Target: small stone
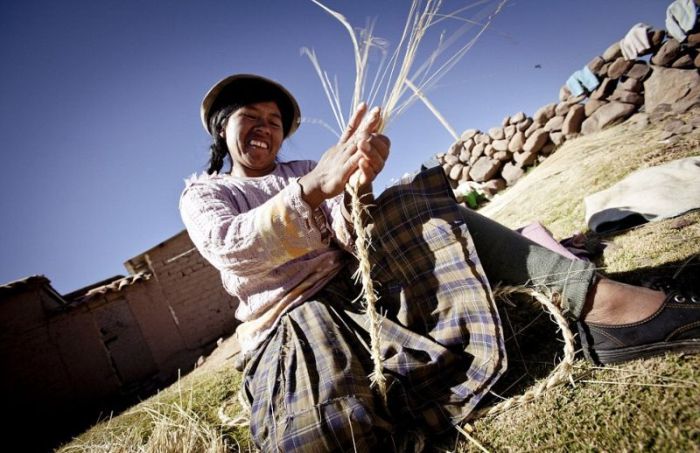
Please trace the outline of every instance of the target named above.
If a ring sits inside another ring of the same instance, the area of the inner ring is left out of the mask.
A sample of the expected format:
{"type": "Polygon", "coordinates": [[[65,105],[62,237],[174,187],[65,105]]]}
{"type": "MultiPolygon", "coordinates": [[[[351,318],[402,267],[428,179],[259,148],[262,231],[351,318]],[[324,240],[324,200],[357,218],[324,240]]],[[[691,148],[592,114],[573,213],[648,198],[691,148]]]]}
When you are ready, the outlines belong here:
{"type": "Polygon", "coordinates": [[[617,86],[624,90],[637,93],[641,93],[643,86],[641,80],[634,78],[629,77],[617,86]]]}
{"type": "Polygon", "coordinates": [[[527,139],[522,149],[527,153],[534,153],[538,152],[547,141],[549,137],[549,133],[543,129],[538,129],[527,139]]]}
{"type": "Polygon", "coordinates": [[[526,138],[524,132],[519,131],[510,139],[508,146],[508,150],[513,153],[521,151],[524,145],[526,138]]]}
{"type": "Polygon", "coordinates": [[[688,54],[684,54],[674,61],[671,66],[672,68],[685,69],[694,67],[694,59],[688,54]]]}
{"type": "Polygon", "coordinates": [[[666,34],[665,30],[656,29],[649,35],[649,40],[651,47],[651,49],[654,53],[661,46],[664,41],[666,34]]]}
{"type": "Polygon", "coordinates": [[[470,169],[469,176],[475,181],[482,182],[492,178],[501,168],[503,164],[501,161],[494,160],[482,155],[470,169]]]}
{"type": "Polygon", "coordinates": [[[524,134],[527,140],[534,132],[542,127],[542,123],[534,122],[533,120],[533,123],[525,130],[524,134]]]}
{"type": "Polygon", "coordinates": [[[544,129],[544,130],[548,132],[561,130],[564,121],[564,117],[562,116],[554,116],[545,124],[544,129]]]}
{"type": "Polygon", "coordinates": [[[523,132],[527,130],[533,123],[533,119],[529,117],[526,117],[516,125],[516,126],[518,130],[523,132]]]}
{"type": "Polygon", "coordinates": [[[557,144],[556,146],[555,144],[550,142],[550,143],[545,144],[539,152],[538,155],[538,161],[540,157],[548,156],[554,152],[557,148],[557,144]]]}
{"type": "Polygon", "coordinates": [[[524,112],[520,111],[512,116],[511,119],[511,124],[517,124],[521,122],[526,119],[526,115],[524,112]]]}
{"type": "Polygon", "coordinates": [[[499,127],[496,127],[489,129],[488,133],[490,137],[494,140],[500,140],[504,138],[505,136],[503,128],[499,127]]]}
{"type": "Polygon", "coordinates": [[[468,129],[463,132],[462,133],[460,137],[461,140],[466,141],[472,138],[478,134],[480,132],[476,129],[468,129]]]}
{"type": "Polygon", "coordinates": [[[444,159],[446,164],[453,165],[459,162],[459,158],[458,157],[451,154],[447,154],[444,159]]]}
{"type": "Polygon", "coordinates": [[[491,145],[496,152],[501,151],[507,151],[508,149],[508,140],[504,139],[500,139],[502,140],[495,140],[491,145]]]}
{"type": "Polygon", "coordinates": [[[700,47],[700,33],[694,33],[687,36],[686,42],[688,46],[696,48],[696,47],[700,47]]]}
{"type": "Polygon", "coordinates": [[[461,176],[462,169],[464,168],[463,164],[459,163],[456,163],[451,169],[449,175],[450,178],[454,180],[459,180],[461,176]]]}
{"type": "Polygon", "coordinates": [[[504,117],[501,124],[502,124],[502,127],[505,127],[510,124],[510,116],[505,116],[507,117],[504,117]]]}
{"type": "Polygon", "coordinates": [[[616,41],[606,49],[602,56],[603,60],[610,62],[616,59],[622,55],[619,42],[616,41]]]}
{"type": "Polygon", "coordinates": [[[652,63],[658,66],[668,66],[680,56],[681,49],[680,44],[676,39],[671,38],[666,41],[651,59],[652,63]]]}
{"type": "Polygon", "coordinates": [[[537,110],[533,116],[534,121],[541,124],[545,124],[548,120],[555,116],[556,103],[551,103],[544,106],[537,110]]]}
{"type": "Polygon", "coordinates": [[[562,144],[565,140],[565,138],[564,134],[560,131],[553,131],[548,135],[550,135],[550,139],[552,143],[558,146],[562,144]]]}
{"type": "Polygon", "coordinates": [[[513,153],[510,152],[506,150],[504,151],[498,151],[494,153],[493,158],[494,159],[505,162],[510,160],[512,156],[513,153]]]}
{"type": "Polygon", "coordinates": [[[636,62],[626,73],[627,77],[636,79],[640,81],[644,81],[651,72],[651,68],[648,64],[640,62],[636,62]]]}
{"type": "Polygon", "coordinates": [[[614,90],[617,84],[617,80],[609,78],[604,78],[601,82],[599,86],[590,94],[590,99],[606,99],[614,90]]]}
{"type": "Polygon", "coordinates": [[[515,125],[508,125],[504,130],[505,134],[505,138],[506,140],[510,140],[516,132],[517,130],[515,125]]]}
{"type": "Polygon", "coordinates": [[[560,116],[565,116],[568,111],[570,107],[570,104],[566,102],[560,102],[555,109],[555,115],[560,116]]]}
{"type": "Polygon", "coordinates": [[[634,65],[634,61],[630,60],[626,60],[622,56],[614,61],[608,69],[607,73],[607,77],[611,79],[617,79],[624,75],[628,69],[629,69],[634,65]]]}
{"type": "Polygon", "coordinates": [[[524,171],[522,167],[511,162],[505,164],[501,173],[502,176],[508,186],[512,186],[519,179],[524,175],[524,171]]]}
{"type": "Polygon", "coordinates": [[[507,184],[505,180],[501,178],[496,178],[490,180],[486,182],[482,185],[482,190],[489,196],[494,196],[497,192],[501,191],[505,188],[507,184]]]}
{"type": "Polygon", "coordinates": [[[573,106],[567,114],[562,125],[562,133],[567,136],[571,136],[572,134],[576,134],[580,132],[582,123],[585,119],[585,106],[578,104],[573,106]]]}
{"type": "Polygon", "coordinates": [[[607,104],[607,101],[596,99],[591,99],[585,104],[584,109],[585,115],[586,117],[590,117],[596,110],[606,104],[607,104]]]}
{"type": "Polygon", "coordinates": [[[522,168],[532,165],[535,161],[538,152],[523,152],[521,153],[515,153],[513,156],[513,160],[522,168]]]}
{"type": "Polygon", "coordinates": [[[598,56],[596,56],[587,64],[588,68],[595,74],[598,75],[598,73],[602,67],[605,63],[605,61],[602,57],[598,56]]]}

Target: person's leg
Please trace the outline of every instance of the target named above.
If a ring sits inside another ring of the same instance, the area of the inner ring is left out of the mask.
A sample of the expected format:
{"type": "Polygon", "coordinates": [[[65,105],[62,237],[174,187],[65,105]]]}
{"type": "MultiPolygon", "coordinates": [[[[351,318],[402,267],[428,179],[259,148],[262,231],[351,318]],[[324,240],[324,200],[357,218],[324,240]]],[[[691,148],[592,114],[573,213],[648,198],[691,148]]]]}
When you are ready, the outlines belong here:
{"type": "Polygon", "coordinates": [[[512,230],[470,209],[462,207],[461,211],[490,284],[545,286],[555,290],[563,296],[564,302],[563,311],[571,318],[578,319],[583,311],[590,288],[595,286],[597,279],[595,267],[592,263],[580,260],[572,260],[542,246],[512,230]]]}
{"type": "Polygon", "coordinates": [[[362,357],[367,355],[366,349],[355,338],[352,330],[334,308],[328,304],[314,300],[308,301],[285,314],[267,343],[260,348],[247,364],[244,374],[244,391],[251,405],[250,427],[253,440],[262,451],[304,452],[311,451],[370,451],[385,441],[391,427],[385,419],[377,413],[378,405],[367,378],[369,371],[362,357]]]}
{"type": "Polygon", "coordinates": [[[588,359],[597,363],[614,363],[671,352],[700,352],[700,296],[687,294],[679,290],[662,291],[620,283],[596,274],[592,264],[574,262],[532,242],[511,230],[464,207],[464,217],[488,278],[492,283],[501,281],[507,284],[543,284],[562,293],[568,304],[568,315],[577,320],[584,352],[588,359]]]}

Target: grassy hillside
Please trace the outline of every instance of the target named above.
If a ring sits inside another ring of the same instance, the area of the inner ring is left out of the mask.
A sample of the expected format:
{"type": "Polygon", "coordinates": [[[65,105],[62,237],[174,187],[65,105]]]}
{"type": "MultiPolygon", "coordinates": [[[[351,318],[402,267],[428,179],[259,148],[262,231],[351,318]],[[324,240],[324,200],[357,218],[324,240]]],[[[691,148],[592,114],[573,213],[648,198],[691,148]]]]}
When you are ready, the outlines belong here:
{"type": "MultiPolygon", "coordinates": [[[[681,356],[675,355],[599,369],[579,360],[575,366],[574,383],[554,388],[535,401],[498,415],[473,421],[471,436],[489,451],[619,451],[642,450],[665,451],[700,451],[700,356],[681,356]]],[[[700,153],[700,134],[697,130],[673,143],[661,140],[663,122],[642,128],[631,123],[625,123],[597,134],[569,141],[542,164],[528,173],[525,178],[481,211],[513,228],[537,219],[550,228],[555,237],[563,238],[577,231],[586,232],[582,200],[585,195],[606,188],[633,170],[700,153]]],[[[253,451],[245,429],[223,427],[217,414],[220,408],[231,418],[241,411],[236,397],[240,376],[225,359],[195,371],[173,386],[115,418],[100,423],[60,450],[64,452],[87,451],[253,451]]],[[[700,254],[700,211],[678,218],[645,225],[619,234],[604,236],[587,233],[589,246],[606,245],[596,262],[606,273],[624,281],[635,283],[650,273],[673,273],[691,257],[700,254]]],[[[554,325],[538,308],[514,309],[502,303],[505,325],[518,335],[508,335],[510,372],[497,388],[492,402],[519,394],[546,377],[559,357],[561,345],[554,325]]],[[[436,451],[482,451],[462,434],[429,441],[430,448],[436,451]]],[[[689,264],[685,271],[698,278],[700,259],[689,264]]]]}

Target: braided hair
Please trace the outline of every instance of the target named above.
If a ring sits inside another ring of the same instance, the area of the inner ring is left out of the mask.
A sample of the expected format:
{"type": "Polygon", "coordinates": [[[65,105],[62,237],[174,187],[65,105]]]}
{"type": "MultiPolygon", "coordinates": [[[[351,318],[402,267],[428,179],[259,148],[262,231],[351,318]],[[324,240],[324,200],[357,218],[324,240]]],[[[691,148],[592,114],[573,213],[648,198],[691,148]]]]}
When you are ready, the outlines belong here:
{"type": "Polygon", "coordinates": [[[232,104],[221,109],[215,114],[210,117],[210,130],[213,130],[212,137],[213,141],[209,148],[210,155],[207,172],[209,174],[220,172],[224,165],[226,159],[229,163],[229,172],[232,167],[232,163],[225,137],[223,137],[222,133],[226,125],[227,120],[232,113],[243,106],[239,104],[232,104]]]}

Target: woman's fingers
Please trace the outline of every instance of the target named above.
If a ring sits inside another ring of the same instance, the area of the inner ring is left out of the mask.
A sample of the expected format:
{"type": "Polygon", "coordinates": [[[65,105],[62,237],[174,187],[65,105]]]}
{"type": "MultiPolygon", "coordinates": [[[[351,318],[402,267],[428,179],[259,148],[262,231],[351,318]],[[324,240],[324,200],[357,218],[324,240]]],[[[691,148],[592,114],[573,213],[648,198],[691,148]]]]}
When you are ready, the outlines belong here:
{"type": "Polygon", "coordinates": [[[345,143],[353,136],[355,132],[361,124],[367,110],[367,103],[362,102],[357,108],[350,119],[346,128],[340,139],[339,143],[345,143]]]}

